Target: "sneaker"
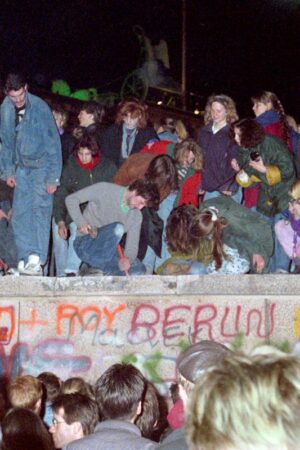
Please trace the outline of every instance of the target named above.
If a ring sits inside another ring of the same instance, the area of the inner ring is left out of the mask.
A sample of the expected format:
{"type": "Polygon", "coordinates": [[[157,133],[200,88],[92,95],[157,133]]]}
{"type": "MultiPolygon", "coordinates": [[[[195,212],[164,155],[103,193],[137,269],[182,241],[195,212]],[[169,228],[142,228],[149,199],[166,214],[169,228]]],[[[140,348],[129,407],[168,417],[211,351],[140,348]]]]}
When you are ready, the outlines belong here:
{"type": "Polygon", "coordinates": [[[94,276],[92,277],[98,276],[102,276],[104,272],[99,269],[91,267],[89,264],[83,262],[80,267],[79,276],[83,277],[86,276],[94,276]]]}
{"type": "MultiPolygon", "coordinates": [[[[6,275],[13,276],[19,276],[21,272],[16,268],[11,267],[11,269],[10,267],[6,273],[6,275]]],[[[23,265],[23,269],[24,271],[24,267],[23,265]]]]}
{"type": "Polygon", "coordinates": [[[21,273],[25,275],[38,276],[42,276],[43,274],[42,268],[40,263],[40,259],[39,256],[35,255],[31,255],[28,257],[28,261],[24,269],[21,273]]]}
{"type": "Polygon", "coordinates": [[[288,271],[284,269],[280,268],[278,268],[275,272],[275,274],[288,274],[288,271]]]}
{"type": "Polygon", "coordinates": [[[17,270],[19,273],[20,275],[23,271],[24,273],[25,265],[24,260],[20,260],[18,263],[17,270]]]}

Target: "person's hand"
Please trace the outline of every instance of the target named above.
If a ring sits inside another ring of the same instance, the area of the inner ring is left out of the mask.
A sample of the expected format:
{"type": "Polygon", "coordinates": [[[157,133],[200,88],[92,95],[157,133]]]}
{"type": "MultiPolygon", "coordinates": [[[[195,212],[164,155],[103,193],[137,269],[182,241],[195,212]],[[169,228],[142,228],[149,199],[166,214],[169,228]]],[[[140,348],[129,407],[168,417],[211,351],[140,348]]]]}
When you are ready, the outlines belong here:
{"type": "Polygon", "coordinates": [[[8,177],[6,181],[6,183],[9,187],[14,188],[16,185],[16,181],[15,177],[11,176],[12,177],[8,177]]]}
{"type": "Polygon", "coordinates": [[[57,189],[57,186],[55,185],[47,185],[46,189],[48,194],[52,195],[53,194],[54,194],[57,189]]]}
{"type": "Polygon", "coordinates": [[[222,194],[226,196],[232,196],[232,192],[230,191],[221,191],[222,194]]]}
{"type": "Polygon", "coordinates": [[[66,226],[64,221],[60,221],[58,224],[58,233],[61,238],[65,240],[67,239],[68,235],[68,230],[66,226]]]}
{"type": "Polygon", "coordinates": [[[119,259],[118,265],[120,270],[126,272],[124,273],[128,273],[129,270],[131,266],[129,259],[126,257],[122,257],[124,258],[119,259]]]}
{"type": "Polygon", "coordinates": [[[12,216],[12,207],[7,213],[7,219],[10,220],[11,220],[12,216]]]}
{"type": "Polygon", "coordinates": [[[231,161],[231,167],[232,167],[234,171],[238,172],[240,171],[240,167],[236,159],[234,157],[231,161]]]}
{"type": "Polygon", "coordinates": [[[257,161],[252,160],[249,162],[249,166],[253,168],[259,172],[262,173],[266,173],[267,171],[267,169],[261,157],[256,160],[257,161]]]}
{"type": "Polygon", "coordinates": [[[252,264],[255,269],[257,273],[262,273],[265,267],[265,262],[264,258],[260,255],[258,254],[254,254],[252,257],[252,264]]]}
{"type": "Polygon", "coordinates": [[[8,216],[1,208],[0,210],[0,220],[4,219],[9,220],[8,216]]]}
{"type": "Polygon", "coordinates": [[[90,224],[85,224],[78,228],[78,229],[81,234],[90,234],[92,228],[90,224]]]}
{"type": "Polygon", "coordinates": [[[200,189],[198,193],[198,195],[202,196],[205,195],[206,191],[204,189],[200,189]]]}

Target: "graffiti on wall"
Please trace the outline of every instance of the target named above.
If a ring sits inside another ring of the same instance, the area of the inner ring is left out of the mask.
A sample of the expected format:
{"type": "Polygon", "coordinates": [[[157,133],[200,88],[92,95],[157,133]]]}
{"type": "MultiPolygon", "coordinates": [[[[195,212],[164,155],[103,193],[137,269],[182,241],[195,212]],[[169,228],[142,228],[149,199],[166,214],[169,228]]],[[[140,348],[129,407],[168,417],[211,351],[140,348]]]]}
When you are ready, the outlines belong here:
{"type": "Polygon", "coordinates": [[[153,304],[138,304],[128,317],[128,312],[125,304],[119,304],[111,310],[106,306],[102,308],[92,305],[81,308],[72,304],[62,304],[57,306],[56,323],[56,335],[68,338],[84,335],[91,345],[113,345],[117,347],[147,345],[151,349],[158,346],[168,347],[179,346],[182,340],[186,340],[192,344],[202,339],[227,340],[233,338],[242,332],[246,336],[251,336],[263,339],[271,336],[274,330],[274,316],[276,304],[272,304],[266,308],[249,308],[244,305],[230,306],[217,306],[213,304],[202,304],[194,306],[186,305],[176,305],[160,309],[153,304]]]}
{"type": "MultiPolygon", "coordinates": [[[[94,303],[57,301],[50,304],[45,315],[45,305],[36,302],[33,307],[23,307],[21,303],[6,304],[0,307],[0,374],[12,377],[20,373],[30,373],[36,375],[45,370],[54,372],[63,378],[88,374],[97,365],[97,369],[119,361],[133,362],[150,380],[167,386],[175,377],[175,360],[181,346],[195,343],[202,339],[209,339],[229,343],[242,334],[244,337],[261,341],[272,337],[276,331],[276,301],[266,305],[262,303],[255,307],[240,303],[231,305],[219,303],[193,301],[188,303],[175,304],[167,300],[164,305],[144,302],[128,305],[123,302],[110,303],[102,300],[94,303]]],[[[300,338],[300,309],[295,310],[294,336],[300,338]]]]}

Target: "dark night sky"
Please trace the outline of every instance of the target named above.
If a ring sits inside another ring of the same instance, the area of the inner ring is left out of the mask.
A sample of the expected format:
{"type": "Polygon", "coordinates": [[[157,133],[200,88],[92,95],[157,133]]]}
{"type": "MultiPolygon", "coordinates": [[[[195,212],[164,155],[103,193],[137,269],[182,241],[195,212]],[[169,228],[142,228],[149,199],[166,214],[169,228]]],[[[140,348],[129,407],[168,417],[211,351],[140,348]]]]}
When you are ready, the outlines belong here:
{"type": "MultiPolygon", "coordinates": [[[[152,39],[165,38],[168,43],[173,76],[180,81],[181,59],[181,0],[7,0],[1,0],[1,57],[2,74],[13,67],[26,68],[32,79],[35,73],[43,74],[49,79],[62,78],[69,82],[73,89],[95,86],[101,91],[118,90],[124,76],[135,67],[139,52],[138,44],[132,29],[133,24],[140,24],[152,39]]],[[[204,96],[212,92],[222,92],[234,96],[242,113],[249,113],[250,96],[260,89],[273,90],[279,95],[287,111],[300,119],[300,104],[298,100],[300,89],[300,0],[186,0],[187,7],[188,77],[190,89],[204,96]]]]}

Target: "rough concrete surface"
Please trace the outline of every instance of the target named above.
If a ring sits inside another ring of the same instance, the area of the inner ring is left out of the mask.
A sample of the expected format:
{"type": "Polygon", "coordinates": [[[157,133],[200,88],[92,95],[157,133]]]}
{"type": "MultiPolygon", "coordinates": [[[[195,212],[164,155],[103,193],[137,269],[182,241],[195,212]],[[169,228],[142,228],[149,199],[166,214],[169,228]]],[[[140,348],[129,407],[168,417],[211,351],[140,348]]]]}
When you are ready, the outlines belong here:
{"type": "Polygon", "coordinates": [[[82,376],[92,382],[111,364],[122,361],[133,362],[166,393],[169,385],[175,378],[175,361],[177,355],[184,346],[202,339],[211,339],[228,344],[236,344],[245,350],[268,341],[280,345],[287,341],[292,345],[300,337],[300,278],[296,275],[260,275],[226,276],[195,276],[163,277],[155,276],[133,277],[90,277],[82,278],[0,277],[0,371],[2,375],[14,376],[20,373],[30,373],[36,375],[44,370],[53,371],[64,379],[70,376],[82,376]]]}

